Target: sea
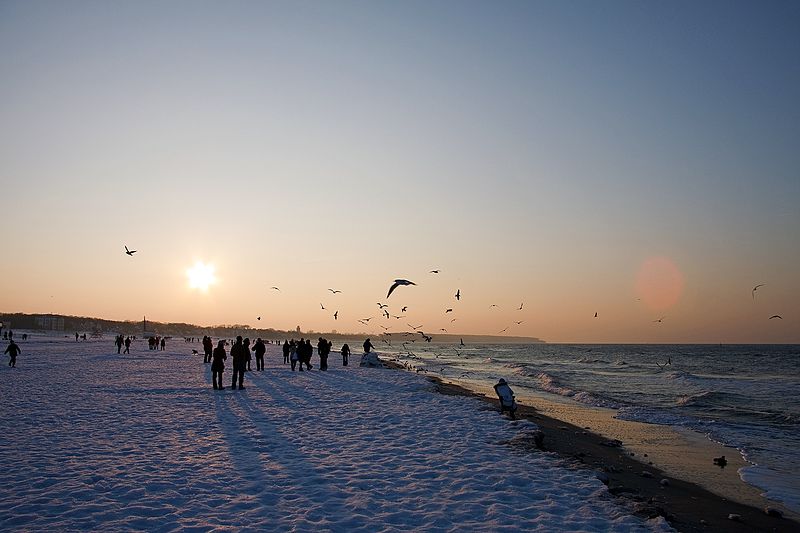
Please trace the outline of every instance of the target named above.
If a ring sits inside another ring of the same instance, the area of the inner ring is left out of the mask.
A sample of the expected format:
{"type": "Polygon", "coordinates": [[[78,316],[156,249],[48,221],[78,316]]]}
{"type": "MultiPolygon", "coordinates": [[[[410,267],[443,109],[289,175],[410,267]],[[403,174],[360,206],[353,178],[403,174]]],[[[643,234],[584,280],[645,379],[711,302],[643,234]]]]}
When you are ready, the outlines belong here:
{"type": "Polygon", "coordinates": [[[402,338],[376,347],[381,354],[395,358],[413,370],[442,376],[471,388],[490,388],[501,376],[509,381],[518,397],[528,394],[551,395],[590,406],[615,409],[617,418],[691,429],[725,445],[738,449],[750,466],[740,469],[739,474],[744,481],[758,488],[767,498],[781,502],[794,512],[800,512],[800,345],[628,345],[498,344],[470,345],[402,342],[402,338]]]}

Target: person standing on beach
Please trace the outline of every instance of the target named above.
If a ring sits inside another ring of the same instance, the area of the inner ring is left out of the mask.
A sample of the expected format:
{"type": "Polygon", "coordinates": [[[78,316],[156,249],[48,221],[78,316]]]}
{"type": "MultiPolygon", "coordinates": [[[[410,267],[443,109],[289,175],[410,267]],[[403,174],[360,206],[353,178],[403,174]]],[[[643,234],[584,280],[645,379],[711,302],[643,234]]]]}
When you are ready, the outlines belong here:
{"type": "Polygon", "coordinates": [[[243,383],[243,374],[246,363],[245,362],[245,356],[243,352],[243,344],[241,336],[237,336],[235,342],[231,348],[230,353],[232,360],[232,389],[237,390],[237,375],[239,378],[239,384],[243,383]]]}
{"type": "Polygon", "coordinates": [[[123,337],[122,335],[118,335],[115,340],[115,345],[117,346],[118,354],[120,354],[123,343],[123,337]]]}
{"type": "Polygon", "coordinates": [[[129,335],[127,338],[126,336],[124,343],[125,347],[124,354],[130,354],[130,351],[129,351],[131,343],[131,339],[129,335]]]}
{"type": "Polygon", "coordinates": [[[160,343],[160,347],[161,351],[165,350],[166,337],[162,337],[160,343]]]}
{"type": "Polygon", "coordinates": [[[210,336],[204,336],[202,342],[204,350],[204,363],[210,363],[212,360],[213,342],[210,336]]]}
{"type": "Polygon", "coordinates": [[[266,350],[266,346],[262,339],[258,338],[254,345],[253,350],[254,351],[257,365],[257,370],[262,371],[264,370],[264,357],[266,350]]]}
{"type": "Polygon", "coordinates": [[[370,353],[370,352],[374,347],[371,342],[369,338],[367,338],[364,343],[363,345],[364,351],[364,353],[370,353]]]}
{"type": "Polygon", "coordinates": [[[350,353],[350,349],[348,344],[346,343],[342,346],[341,350],[342,360],[342,366],[348,366],[348,361],[350,353]]]}
{"type": "Polygon", "coordinates": [[[10,355],[10,360],[8,366],[15,368],[16,364],[16,360],[17,356],[21,353],[21,350],[17,344],[12,339],[6,349],[4,353],[10,355]]]}
{"type": "Polygon", "coordinates": [[[313,355],[313,347],[311,344],[310,339],[306,339],[305,344],[304,356],[303,360],[306,365],[306,370],[310,371],[313,367],[310,362],[313,355]]]}
{"type": "Polygon", "coordinates": [[[249,338],[245,338],[244,343],[246,345],[247,349],[246,357],[245,361],[246,367],[246,371],[251,371],[251,366],[252,354],[250,349],[249,346],[250,343],[249,338]]]}
{"type": "Polygon", "coordinates": [[[327,345],[327,341],[323,338],[319,336],[317,348],[318,355],[320,359],[320,370],[323,371],[327,370],[327,355],[326,351],[327,345]]]}
{"type": "Polygon", "coordinates": [[[297,363],[299,360],[298,348],[293,338],[290,345],[290,352],[291,370],[294,371],[297,363]]]}
{"type": "Polygon", "coordinates": [[[213,389],[224,390],[224,387],[222,383],[222,377],[225,367],[224,362],[227,358],[225,350],[225,340],[220,340],[216,348],[213,350],[212,355],[213,360],[211,368],[212,372],[213,389]]]}
{"type": "Polygon", "coordinates": [[[289,363],[290,357],[291,346],[289,344],[287,340],[285,340],[283,346],[282,345],[283,357],[283,363],[285,364],[289,363]]]}

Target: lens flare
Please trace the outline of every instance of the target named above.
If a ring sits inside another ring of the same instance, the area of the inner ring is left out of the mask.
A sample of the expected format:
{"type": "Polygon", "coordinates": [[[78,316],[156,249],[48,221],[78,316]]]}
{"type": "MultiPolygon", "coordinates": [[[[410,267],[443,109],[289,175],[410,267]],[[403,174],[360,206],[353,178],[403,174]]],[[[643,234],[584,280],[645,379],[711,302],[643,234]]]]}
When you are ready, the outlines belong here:
{"type": "Polygon", "coordinates": [[[684,287],[684,277],[673,261],[665,257],[652,257],[643,262],[637,275],[635,287],[636,293],[646,306],[655,311],[662,311],[672,307],[680,300],[684,287]]]}

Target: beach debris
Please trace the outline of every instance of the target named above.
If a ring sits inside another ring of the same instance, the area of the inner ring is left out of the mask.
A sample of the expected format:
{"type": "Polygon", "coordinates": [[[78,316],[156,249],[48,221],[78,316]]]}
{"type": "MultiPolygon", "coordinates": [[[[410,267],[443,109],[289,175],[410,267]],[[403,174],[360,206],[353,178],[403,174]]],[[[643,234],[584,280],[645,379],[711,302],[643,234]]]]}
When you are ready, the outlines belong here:
{"type": "Polygon", "coordinates": [[[670,486],[670,483],[668,479],[664,478],[660,480],[660,484],[662,487],[666,487],[670,486]]]}
{"type": "Polygon", "coordinates": [[[733,513],[730,513],[727,518],[732,521],[741,522],[742,518],[741,515],[733,513]]]}
{"type": "Polygon", "coordinates": [[[713,463],[721,468],[723,468],[727,465],[727,461],[724,455],[721,456],[716,458],[713,458],[713,463]]]}
{"type": "Polygon", "coordinates": [[[765,507],[764,511],[766,515],[778,518],[783,518],[783,512],[776,508],[772,507],[765,507]]]}

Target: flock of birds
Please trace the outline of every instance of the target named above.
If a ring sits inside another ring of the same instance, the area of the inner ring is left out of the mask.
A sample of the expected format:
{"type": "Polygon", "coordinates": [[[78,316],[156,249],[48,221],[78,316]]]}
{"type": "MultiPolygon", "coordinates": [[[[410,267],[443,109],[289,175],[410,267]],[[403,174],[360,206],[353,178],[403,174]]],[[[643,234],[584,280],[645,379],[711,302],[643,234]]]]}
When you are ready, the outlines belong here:
{"type": "MultiPolygon", "coordinates": [[[[398,287],[416,286],[416,283],[407,279],[398,278],[390,285],[386,297],[387,301],[398,287]]],[[[398,320],[407,317],[403,314],[394,315],[389,312],[388,305],[378,302],[377,304],[383,318],[388,319],[393,318],[398,320]]],[[[432,336],[426,334],[422,329],[423,325],[415,326],[407,324],[414,332],[420,334],[424,341],[431,342],[432,336]]],[[[765,283],[759,283],[752,288],[751,295],[754,302],[758,288],[764,287],[765,283]]],[[[369,321],[374,317],[368,317],[356,320],[363,325],[369,326],[369,321]]],[[[460,302],[462,295],[459,287],[454,294],[455,301],[460,302]]],[[[379,325],[385,331],[381,335],[385,337],[392,336],[387,326],[379,325]]],[[[125,254],[131,257],[138,251],[129,249],[125,244],[125,254]]],[[[653,324],[661,324],[666,318],[665,315],[653,320],[653,324]]],[[[343,291],[333,288],[327,288],[333,296],[343,291]]],[[[781,315],[775,314],[770,316],[768,320],[783,319],[781,315]]],[[[335,321],[339,319],[339,310],[336,310],[332,315],[335,321]]],[[[454,312],[453,307],[448,307],[443,313],[447,314],[454,312]]],[[[429,270],[429,274],[440,274],[440,269],[429,270]]],[[[271,286],[270,290],[281,292],[279,286],[271,286]]],[[[511,327],[510,325],[496,333],[503,334],[511,327]]],[[[489,309],[499,308],[498,304],[490,304],[489,309]]],[[[405,313],[408,306],[402,306],[400,313],[405,313]]],[[[524,301],[516,310],[523,311],[524,301]]],[[[520,326],[524,321],[520,320],[513,323],[520,326]]],[[[441,332],[447,333],[447,328],[440,328],[441,332]]],[[[320,303],[321,310],[326,310],[324,304],[320,303]]],[[[595,311],[594,318],[599,318],[599,314],[595,311]]],[[[455,322],[457,318],[452,318],[451,323],[455,322]]],[[[261,316],[257,316],[257,320],[261,321],[261,316]]],[[[405,335],[413,335],[406,331],[405,335]]],[[[460,343],[463,347],[463,338],[460,343]]],[[[381,339],[388,343],[387,339],[381,339]]]]}

